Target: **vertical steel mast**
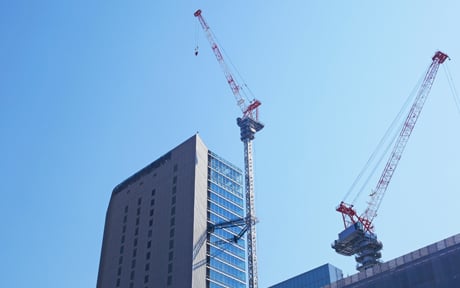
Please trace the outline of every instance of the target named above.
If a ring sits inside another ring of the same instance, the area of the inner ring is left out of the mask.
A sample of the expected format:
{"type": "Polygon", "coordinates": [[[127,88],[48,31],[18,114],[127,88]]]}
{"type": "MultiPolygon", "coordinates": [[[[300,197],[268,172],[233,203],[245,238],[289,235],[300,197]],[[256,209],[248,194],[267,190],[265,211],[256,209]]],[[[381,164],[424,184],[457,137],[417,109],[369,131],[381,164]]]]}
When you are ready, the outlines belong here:
{"type": "MultiPolygon", "coordinates": [[[[223,71],[232,92],[243,114],[242,117],[237,118],[237,124],[240,128],[240,138],[244,146],[245,187],[246,217],[244,218],[245,226],[242,231],[247,232],[247,247],[248,269],[248,288],[258,288],[256,245],[256,232],[255,225],[257,221],[255,216],[254,185],[253,157],[252,148],[252,141],[256,132],[260,131],[264,126],[258,119],[258,108],[262,103],[256,99],[252,99],[248,106],[240,93],[240,87],[235,80],[229,68],[225,62],[218,46],[212,34],[208,25],[201,14],[201,10],[197,10],[194,14],[198,19],[204,31],[214,53],[223,71]]],[[[230,221],[227,223],[221,223],[215,226],[224,226],[234,221],[230,221]]]]}

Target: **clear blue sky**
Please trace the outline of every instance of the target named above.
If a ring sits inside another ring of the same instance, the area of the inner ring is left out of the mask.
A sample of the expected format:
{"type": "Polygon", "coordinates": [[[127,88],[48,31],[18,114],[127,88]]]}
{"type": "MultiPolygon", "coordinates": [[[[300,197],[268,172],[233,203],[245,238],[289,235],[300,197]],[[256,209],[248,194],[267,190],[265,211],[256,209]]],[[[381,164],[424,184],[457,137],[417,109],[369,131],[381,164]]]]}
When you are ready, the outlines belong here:
{"type": "MultiPolygon", "coordinates": [[[[453,58],[447,63],[457,87],[460,79],[460,41],[458,35],[460,4],[456,0],[420,1],[185,1],[1,0],[0,5],[0,152],[1,198],[0,209],[3,220],[1,239],[0,287],[95,287],[106,208],[114,186],[198,131],[209,149],[242,167],[243,149],[235,119],[240,114],[229,88],[193,13],[200,8],[223,47],[258,99],[262,100],[261,119],[267,126],[255,139],[256,204],[260,287],[265,287],[328,262],[339,267],[347,274],[354,273],[354,260],[335,254],[330,245],[342,228],[340,215],[334,211],[382,135],[431,61],[431,57],[438,48],[453,58]],[[200,48],[198,57],[193,54],[197,42],[200,48]]],[[[440,69],[435,84],[386,195],[375,223],[377,232],[384,244],[383,259],[388,260],[460,232],[458,221],[460,154],[460,115],[456,109],[444,69],[440,69]]]]}

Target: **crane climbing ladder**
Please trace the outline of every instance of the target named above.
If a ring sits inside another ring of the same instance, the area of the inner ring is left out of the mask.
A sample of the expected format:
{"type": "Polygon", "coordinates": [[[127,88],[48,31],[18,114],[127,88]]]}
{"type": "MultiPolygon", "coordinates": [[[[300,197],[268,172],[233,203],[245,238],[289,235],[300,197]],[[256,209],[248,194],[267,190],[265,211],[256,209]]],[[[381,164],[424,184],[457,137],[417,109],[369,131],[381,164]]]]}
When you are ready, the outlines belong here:
{"type": "MultiPolygon", "coordinates": [[[[215,224],[211,229],[220,229],[234,225],[238,226],[244,223],[244,226],[238,235],[236,241],[246,232],[247,237],[248,282],[248,288],[258,288],[256,245],[256,232],[255,225],[257,221],[255,214],[254,187],[253,154],[252,142],[257,132],[263,129],[264,125],[258,120],[258,108],[262,103],[256,99],[252,99],[248,105],[240,93],[241,89],[230,71],[214,38],[207,23],[203,17],[201,10],[197,10],[194,14],[198,19],[205,33],[212,50],[216,58],[219,63],[238,105],[243,113],[242,117],[237,117],[237,124],[240,128],[240,139],[243,143],[244,147],[245,192],[246,217],[222,223],[215,224]]],[[[197,50],[194,54],[197,55],[197,50]]]]}
{"type": "Polygon", "coordinates": [[[438,50],[433,57],[430,65],[400,132],[396,140],[392,151],[375,189],[371,193],[371,198],[366,209],[363,214],[359,215],[356,211],[353,204],[348,204],[342,201],[335,210],[341,213],[345,228],[338,236],[338,239],[332,244],[332,248],[338,253],[347,256],[356,255],[355,259],[357,263],[357,270],[363,271],[373,266],[378,263],[381,256],[381,251],[383,244],[378,240],[374,230],[373,222],[389,184],[420,114],[433,84],[439,67],[449,57],[444,53],[438,50]]]}

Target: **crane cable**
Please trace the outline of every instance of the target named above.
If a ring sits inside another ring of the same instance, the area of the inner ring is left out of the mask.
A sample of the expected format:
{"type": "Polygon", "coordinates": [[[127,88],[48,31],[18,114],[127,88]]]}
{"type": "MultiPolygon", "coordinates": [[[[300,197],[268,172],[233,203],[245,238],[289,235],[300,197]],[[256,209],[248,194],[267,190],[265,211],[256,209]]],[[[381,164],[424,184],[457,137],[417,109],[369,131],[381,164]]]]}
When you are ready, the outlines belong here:
{"type": "Polygon", "coordinates": [[[408,109],[408,107],[413,101],[416,95],[416,93],[422,82],[424,78],[425,72],[419,79],[417,85],[415,85],[412,91],[407,98],[404,104],[388,128],[371,155],[365,165],[360,172],[348,190],[343,200],[345,202],[351,194],[355,191],[356,187],[366,172],[369,171],[369,166],[373,165],[372,170],[368,174],[366,178],[353,199],[350,204],[354,205],[368,184],[375,172],[394,143],[400,130],[395,127],[401,128],[404,123],[401,120],[402,117],[408,109]],[[375,158],[380,154],[379,159],[375,163],[375,158]],[[385,148],[381,148],[386,144],[387,142],[385,148]]]}
{"type": "Polygon", "coordinates": [[[443,65],[444,69],[444,70],[447,76],[448,83],[452,93],[456,106],[457,110],[459,113],[460,115],[460,99],[457,93],[452,76],[448,67],[447,62],[443,65]]]}

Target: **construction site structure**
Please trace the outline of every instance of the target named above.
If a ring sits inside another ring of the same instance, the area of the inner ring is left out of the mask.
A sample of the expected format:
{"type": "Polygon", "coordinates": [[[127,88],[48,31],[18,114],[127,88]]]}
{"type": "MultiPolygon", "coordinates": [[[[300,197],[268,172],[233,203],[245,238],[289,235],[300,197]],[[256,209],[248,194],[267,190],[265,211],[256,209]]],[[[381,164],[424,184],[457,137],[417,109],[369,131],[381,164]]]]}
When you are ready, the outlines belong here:
{"type": "Polygon", "coordinates": [[[370,195],[370,199],[366,210],[360,216],[356,211],[353,204],[348,204],[342,201],[335,210],[341,213],[345,229],[338,234],[338,239],[330,246],[338,253],[347,256],[356,255],[355,259],[357,263],[357,271],[363,271],[372,267],[380,261],[383,244],[378,240],[374,229],[373,222],[386,191],[415,125],[418,119],[435,79],[439,66],[449,57],[444,53],[438,50],[432,58],[432,61],[421,84],[400,132],[396,139],[390,156],[375,188],[370,195]]]}
{"type": "MultiPolygon", "coordinates": [[[[237,124],[240,128],[240,139],[243,143],[244,147],[245,194],[246,213],[246,217],[241,219],[230,219],[225,223],[216,223],[211,226],[210,230],[228,227],[232,227],[244,224],[242,230],[234,240],[237,241],[245,232],[247,236],[248,288],[258,288],[256,245],[256,229],[255,225],[257,221],[255,214],[254,187],[253,153],[252,142],[257,132],[261,130],[264,126],[258,119],[258,107],[262,104],[257,99],[251,99],[248,104],[241,94],[241,88],[236,81],[225,61],[211,31],[209,26],[203,17],[201,10],[197,10],[194,15],[199,21],[205,33],[212,50],[223,72],[238,105],[243,113],[242,117],[237,117],[237,124]]],[[[194,54],[197,55],[197,50],[194,54]]]]}

